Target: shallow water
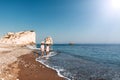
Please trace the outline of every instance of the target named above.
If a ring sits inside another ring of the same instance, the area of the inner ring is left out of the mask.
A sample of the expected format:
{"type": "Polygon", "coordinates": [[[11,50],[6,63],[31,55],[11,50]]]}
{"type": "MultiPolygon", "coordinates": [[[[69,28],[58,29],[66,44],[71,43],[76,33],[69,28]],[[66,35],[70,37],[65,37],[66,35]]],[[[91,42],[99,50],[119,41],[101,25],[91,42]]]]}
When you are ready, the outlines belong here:
{"type": "MultiPolygon", "coordinates": [[[[102,44],[79,44],[71,46],[66,44],[55,44],[57,45],[53,45],[54,52],[58,54],[56,55],[51,57],[43,63],[55,69],[59,70],[62,75],[69,78],[71,80],[120,80],[120,45],[114,44],[106,44],[108,45],[102,44]]],[[[39,47],[39,45],[36,46],[39,47]]]]}

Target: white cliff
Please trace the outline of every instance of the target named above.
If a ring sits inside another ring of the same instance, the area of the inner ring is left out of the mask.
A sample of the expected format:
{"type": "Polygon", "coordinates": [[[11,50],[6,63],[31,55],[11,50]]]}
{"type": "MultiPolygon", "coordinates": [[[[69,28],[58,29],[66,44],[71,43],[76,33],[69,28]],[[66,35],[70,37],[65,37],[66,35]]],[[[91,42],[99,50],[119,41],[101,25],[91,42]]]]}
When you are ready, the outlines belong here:
{"type": "Polygon", "coordinates": [[[0,39],[0,43],[5,44],[19,45],[24,45],[31,44],[35,44],[36,42],[36,36],[35,32],[31,30],[32,31],[24,31],[15,33],[11,32],[9,32],[4,36],[0,39]]]}

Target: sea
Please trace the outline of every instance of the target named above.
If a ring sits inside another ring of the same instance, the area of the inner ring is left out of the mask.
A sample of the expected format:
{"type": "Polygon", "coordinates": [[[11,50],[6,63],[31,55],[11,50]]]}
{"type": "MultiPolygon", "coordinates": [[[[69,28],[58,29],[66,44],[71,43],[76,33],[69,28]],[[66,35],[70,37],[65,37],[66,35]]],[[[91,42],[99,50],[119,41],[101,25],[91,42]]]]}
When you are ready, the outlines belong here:
{"type": "MultiPolygon", "coordinates": [[[[54,50],[51,53],[55,55],[49,57],[49,59],[38,59],[37,57],[36,61],[40,62],[48,67],[57,71],[59,76],[63,77],[67,80],[120,80],[120,44],[76,44],[72,45],[66,44],[55,44],[50,47],[54,50]]],[[[38,50],[40,48],[40,44],[38,44],[36,46],[38,50]]]]}

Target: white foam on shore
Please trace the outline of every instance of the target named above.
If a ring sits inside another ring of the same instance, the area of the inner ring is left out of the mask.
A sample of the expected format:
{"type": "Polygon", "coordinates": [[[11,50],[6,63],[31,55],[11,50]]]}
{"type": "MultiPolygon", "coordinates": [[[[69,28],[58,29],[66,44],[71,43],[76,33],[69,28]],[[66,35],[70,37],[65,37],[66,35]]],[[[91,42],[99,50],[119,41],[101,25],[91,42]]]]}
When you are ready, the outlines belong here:
{"type": "MultiPolygon", "coordinates": [[[[39,59],[41,58],[36,58],[36,62],[37,61],[49,68],[56,71],[59,77],[62,77],[68,80],[72,80],[64,76],[59,72],[64,70],[62,69],[57,69],[53,67],[51,67],[48,65],[44,63],[45,62],[39,59]]],[[[35,46],[32,46],[28,45],[27,47],[34,50],[38,50],[40,49],[35,46]]],[[[52,54],[54,52],[50,52],[51,54],[47,57],[51,57],[56,55],[58,53],[52,54]]]]}
{"type": "Polygon", "coordinates": [[[58,69],[51,67],[43,62],[42,60],[39,60],[39,58],[36,58],[36,62],[37,61],[49,68],[55,70],[60,78],[61,77],[62,77],[68,80],[70,80],[70,79],[64,76],[59,72],[65,70],[63,69],[58,69]]]}

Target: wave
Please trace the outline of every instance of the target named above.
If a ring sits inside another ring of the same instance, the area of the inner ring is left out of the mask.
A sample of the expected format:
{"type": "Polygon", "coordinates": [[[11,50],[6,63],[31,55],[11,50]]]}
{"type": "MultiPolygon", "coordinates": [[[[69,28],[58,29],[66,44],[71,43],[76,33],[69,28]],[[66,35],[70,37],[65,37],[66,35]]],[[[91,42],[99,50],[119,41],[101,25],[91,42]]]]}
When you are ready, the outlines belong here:
{"type": "MultiPolygon", "coordinates": [[[[59,72],[64,71],[64,69],[60,68],[58,70],[57,66],[54,66],[52,67],[46,64],[45,65],[45,60],[38,58],[34,59],[39,62],[49,68],[56,71],[59,77],[62,77],[66,79],[67,80],[72,80],[64,76],[59,72]]],[[[58,54],[59,52],[58,51],[54,52],[56,51],[52,52],[54,51],[50,52],[51,53],[47,56],[43,56],[46,57],[52,57],[58,54]]],[[[28,45],[27,46],[29,49],[38,50],[40,49],[35,46],[32,46],[28,45]]]]}
{"type": "MultiPolygon", "coordinates": [[[[54,66],[52,67],[44,63],[48,60],[40,59],[40,57],[35,59],[37,60],[35,61],[37,61],[49,68],[56,71],[58,75],[59,76],[65,78],[66,80],[70,80],[70,79],[62,75],[60,72],[63,72],[65,70],[61,68],[57,68],[57,66],[54,66]]],[[[58,54],[57,52],[49,52],[52,54],[47,57],[51,57],[54,56],[58,54]]]]}

